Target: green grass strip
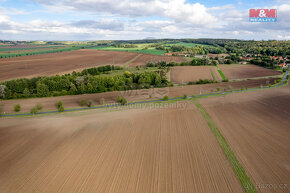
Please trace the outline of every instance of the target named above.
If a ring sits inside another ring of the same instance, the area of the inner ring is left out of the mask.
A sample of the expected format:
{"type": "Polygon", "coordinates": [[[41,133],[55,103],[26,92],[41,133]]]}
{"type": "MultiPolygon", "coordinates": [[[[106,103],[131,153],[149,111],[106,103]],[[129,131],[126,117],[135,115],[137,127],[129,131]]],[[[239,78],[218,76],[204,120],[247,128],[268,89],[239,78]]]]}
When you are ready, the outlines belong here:
{"type": "Polygon", "coordinates": [[[216,67],[219,73],[223,80],[227,80],[226,76],[225,76],[221,70],[219,68],[217,64],[216,67]]]}
{"type": "Polygon", "coordinates": [[[211,70],[211,74],[214,81],[216,81],[216,79],[214,74],[211,70]]]}
{"type": "Polygon", "coordinates": [[[123,67],[126,68],[127,68],[127,66],[141,56],[141,54],[138,55],[132,59],[125,63],[123,67]]]}
{"type": "Polygon", "coordinates": [[[253,184],[250,179],[247,175],[244,168],[243,167],[239,162],[237,158],[227,142],[217,127],[214,123],[210,116],[202,105],[196,101],[194,101],[194,102],[196,106],[200,111],[206,120],[209,126],[213,133],[216,137],[222,149],[230,163],[242,186],[245,192],[248,193],[256,193],[258,192],[256,188],[253,184]]]}

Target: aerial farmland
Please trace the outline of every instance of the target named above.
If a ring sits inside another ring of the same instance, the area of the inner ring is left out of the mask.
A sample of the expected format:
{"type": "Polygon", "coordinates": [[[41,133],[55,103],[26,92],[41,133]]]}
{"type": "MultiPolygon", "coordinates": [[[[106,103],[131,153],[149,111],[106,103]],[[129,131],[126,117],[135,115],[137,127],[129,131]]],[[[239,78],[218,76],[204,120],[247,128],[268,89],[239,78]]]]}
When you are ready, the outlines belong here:
{"type": "Polygon", "coordinates": [[[130,0],[121,2],[92,0],[88,1],[71,1],[67,0],[51,1],[0,0],[0,193],[220,193],[290,193],[290,187],[290,60],[289,19],[290,5],[287,1],[257,2],[196,1],[166,0],[143,1],[130,0]]]}

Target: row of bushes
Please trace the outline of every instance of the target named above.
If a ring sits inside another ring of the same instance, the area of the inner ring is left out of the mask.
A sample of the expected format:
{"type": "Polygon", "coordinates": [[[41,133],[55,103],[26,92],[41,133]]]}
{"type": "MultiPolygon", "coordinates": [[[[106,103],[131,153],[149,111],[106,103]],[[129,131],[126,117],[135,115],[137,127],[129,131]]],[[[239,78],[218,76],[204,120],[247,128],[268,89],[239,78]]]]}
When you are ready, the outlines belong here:
{"type": "MultiPolygon", "coordinates": [[[[31,108],[30,112],[31,114],[35,114],[41,110],[42,110],[43,107],[39,102],[35,107],[31,108]]],[[[89,101],[83,100],[81,100],[80,103],[81,106],[93,107],[93,100],[87,100],[89,101]]],[[[127,100],[125,98],[118,95],[117,99],[117,103],[118,102],[123,105],[127,104],[127,100]]],[[[63,104],[62,101],[58,101],[56,104],[56,106],[59,112],[63,112],[64,110],[63,104]]],[[[20,112],[21,108],[20,104],[16,104],[14,107],[14,112],[20,112]]],[[[101,105],[105,104],[105,99],[103,98],[100,99],[100,103],[101,105]]]]}
{"type": "Polygon", "coordinates": [[[148,67],[165,67],[182,66],[203,66],[210,65],[214,66],[217,64],[212,62],[210,64],[207,59],[203,58],[195,58],[190,61],[186,61],[179,63],[175,62],[171,62],[161,61],[154,63],[150,62],[145,65],[148,67]]]}
{"type": "MultiPolygon", "coordinates": [[[[68,74],[60,76],[59,75],[47,77],[39,77],[28,79],[24,78],[20,79],[7,81],[0,84],[0,99],[15,99],[22,98],[45,97],[53,96],[74,95],[81,94],[98,93],[110,91],[117,91],[133,89],[138,89],[154,87],[163,87],[168,86],[169,82],[167,79],[166,74],[159,72],[126,73],[120,75],[110,76],[106,76],[102,77],[97,75],[91,75],[92,71],[86,71],[84,76],[82,73],[78,73],[68,74]]],[[[98,69],[96,72],[100,72],[98,69]]]]}
{"type": "Polygon", "coordinates": [[[191,81],[187,83],[188,85],[203,84],[217,83],[218,81],[206,79],[200,79],[197,81],[191,81]]]}

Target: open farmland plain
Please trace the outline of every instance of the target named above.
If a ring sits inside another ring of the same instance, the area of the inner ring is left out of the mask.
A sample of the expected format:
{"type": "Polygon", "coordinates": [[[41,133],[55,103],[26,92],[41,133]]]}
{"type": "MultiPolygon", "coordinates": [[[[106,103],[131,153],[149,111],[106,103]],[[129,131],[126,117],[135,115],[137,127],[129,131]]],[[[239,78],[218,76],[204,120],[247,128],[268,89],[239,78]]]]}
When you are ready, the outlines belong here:
{"type": "Polygon", "coordinates": [[[168,193],[195,192],[203,193],[216,192],[244,192],[229,163],[215,138],[201,114],[191,102],[185,102],[182,108],[152,109],[140,109],[106,112],[96,111],[72,113],[55,116],[27,118],[10,118],[1,120],[0,131],[0,192],[83,192],[154,193],[164,192],[168,193]]]}
{"type": "Polygon", "coordinates": [[[181,83],[185,83],[193,81],[197,81],[201,79],[214,80],[221,80],[221,78],[215,66],[177,66],[179,67],[175,67],[171,68],[170,75],[171,80],[172,82],[181,83]]]}
{"type": "Polygon", "coordinates": [[[290,106],[289,102],[290,96],[290,85],[285,87],[261,91],[235,94],[222,97],[209,98],[200,100],[201,104],[205,107],[215,123],[222,133],[235,153],[259,192],[267,193],[278,192],[288,193],[290,190],[290,131],[290,106]]]}
{"type": "Polygon", "coordinates": [[[229,79],[242,79],[259,77],[272,76],[281,75],[281,72],[279,72],[274,70],[268,69],[254,65],[219,65],[220,70],[222,71],[225,76],[229,79]]]}

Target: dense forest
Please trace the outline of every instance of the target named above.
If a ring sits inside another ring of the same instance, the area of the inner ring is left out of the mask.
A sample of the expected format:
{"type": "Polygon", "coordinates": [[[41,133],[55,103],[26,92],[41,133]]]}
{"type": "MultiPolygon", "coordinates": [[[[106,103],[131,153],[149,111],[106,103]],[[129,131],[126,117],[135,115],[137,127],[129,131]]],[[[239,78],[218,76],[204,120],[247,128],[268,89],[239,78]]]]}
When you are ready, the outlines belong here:
{"type": "MultiPolygon", "coordinates": [[[[246,53],[255,54],[261,54],[271,56],[275,56],[280,55],[284,57],[287,55],[290,55],[290,41],[279,41],[275,40],[263,41],[245,40],[227,39],[158,39],[152,40],[139,40],[117,41],[114,42],[118,43],[134,44],[149,43],[181,43],[179,42],[188,43],[192,43],[208,45],[216,47],[216,48],[225,49],[227,53],[234,53],[239,55],[248,54],[246,53]]],[[[209,52],[212,53],[214,52],[209,52]]]]}

